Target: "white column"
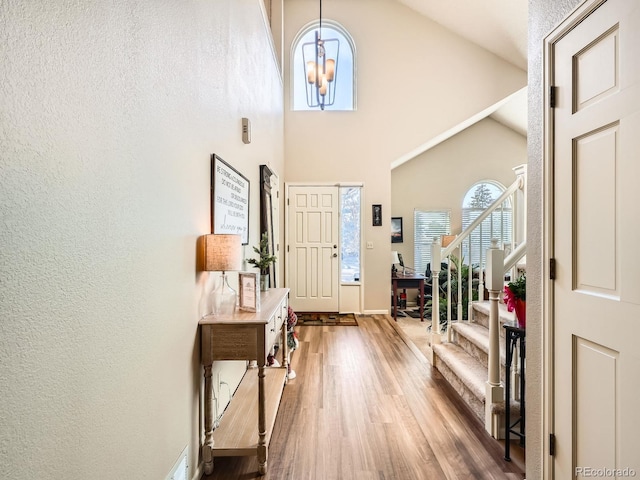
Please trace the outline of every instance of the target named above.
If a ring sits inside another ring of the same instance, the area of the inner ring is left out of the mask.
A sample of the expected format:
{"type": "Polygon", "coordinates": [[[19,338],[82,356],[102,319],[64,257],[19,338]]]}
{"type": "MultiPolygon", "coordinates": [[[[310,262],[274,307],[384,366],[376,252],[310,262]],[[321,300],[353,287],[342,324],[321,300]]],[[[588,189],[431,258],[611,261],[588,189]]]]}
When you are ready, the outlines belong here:
{"type": "Polygon", "coordinates": [[[499,315],[498,304],[500,292],[504,287],[504,251],[498,248],[498,243],[496,239],[492,239],[492,243],[486,254],[486,285],[489,292],[490,309],[489,320],[489,344],[488,367],[488,379],[486,385],[485,414],[485,429],[496,438],[500,435],[498,423],[493,417],[492,410],[492,404],[504,401],[504,391],[500,380],[499,315]]]}

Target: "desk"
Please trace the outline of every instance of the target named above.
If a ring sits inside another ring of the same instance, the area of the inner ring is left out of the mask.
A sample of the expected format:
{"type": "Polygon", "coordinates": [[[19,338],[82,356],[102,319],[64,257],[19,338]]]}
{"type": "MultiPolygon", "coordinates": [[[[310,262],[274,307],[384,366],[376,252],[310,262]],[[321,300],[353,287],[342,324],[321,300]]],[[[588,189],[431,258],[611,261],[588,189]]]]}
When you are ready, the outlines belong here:
{"type": "Polygon", "coordinates": [[[287,379],[287,319],[289,290],[284,288],[274,288],[261,293],[261,312],[238,311],[227,315],[209,315],[200,320],[201,340],[201,362],[204,368],[205,398],[204,406],[205,440],[202,450],[205,474],[213,473],[213,458],[217,456],[234,456],[257,455],[259,473],[265,474],[267,470],[268,447],[283,389],[287,379]],[[220,360],[236,360],[257,361],[257,368],[248,368],[227,408],[218,428],[214,430],[212,362],[220,360]],[[282,368],[266,367],[268,354],[281,332],[283,340],[283,364],[282,368]]]}
{"type": "Polygon", "coordinates": [[[391,277],[393,288],[393,316],[395,321],[397,321],[397,293],[398,289],[416,288],[420,292],[419,296],[420,316],[421,321],[424,321],[424,282],[426,278],[425,276],[417,274],[408,274],[410,273],[403,274],[399,272],[396,275],[391,277]]]}
{"type": "Polygon", "coordinates": [[[510,434],[513,434],[520,438],[520,446],[525,447],[525,350],[526,330],[510,323],[503,324],[506,333],[505,396],[505,460],[510,461],[510,434]],[[511,414],[511,368],[513,360],[515,347],[519,342],[520,376],[520,416],[516,421],[512,423],[511,414]],[[515,428],[519,425],[519,429],[515,428]]]}

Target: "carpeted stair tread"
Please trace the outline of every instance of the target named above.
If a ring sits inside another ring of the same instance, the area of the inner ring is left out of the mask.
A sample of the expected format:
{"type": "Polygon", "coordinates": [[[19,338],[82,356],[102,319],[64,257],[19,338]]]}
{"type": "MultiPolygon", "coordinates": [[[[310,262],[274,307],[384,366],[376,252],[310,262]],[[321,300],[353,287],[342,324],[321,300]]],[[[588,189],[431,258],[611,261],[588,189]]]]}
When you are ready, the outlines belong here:
{"type": "Polygon", "coordinates": [[[451,371],[459,378],[469,391],[484,403],[485,393],[485,386],[487,379],[487,369],[459,346],[452,343],[436,344],[432,345],[434,352],[437,356],[439,361],[446,363],[451,371]]]}
{"type": "MultiPolygon", "coordinates": [[[[467,339],[477,347],[488,355],[489,353],[489,330],[485,327],[476,323],[462,322],[456,322],[451,324],[453,329],[458,335],[465,337],[467,339]]],[[[500,360],[502,365],[506,365],[505,345],[504,340],[500,340],[500,360]]]]}
{"type": "MultiPolygon", "coordinates": [[[[498,304],[499,315],[498,313],[500,323],[501,325],[507,322],[512,322],[516,320],[514,312],[509,312],[506,305],[500,301],[498,304]]],[[[490,310],[490,301],[474,301],[473,306],[474,310],[478,311],[488,317],[490,310]]]]}
{"type": "MultiPolygon", "coordinates": [[[[512,422],[519,418],[520,414],[520,403],[512,399],[510,403],[511,403],[511,407],[510,412],[511,420],[512,422]]],[[[505,413],[505,402],[498,403],[492,404],[491,409],[492,413],[501,414],[501,415],[505,413]]]]}

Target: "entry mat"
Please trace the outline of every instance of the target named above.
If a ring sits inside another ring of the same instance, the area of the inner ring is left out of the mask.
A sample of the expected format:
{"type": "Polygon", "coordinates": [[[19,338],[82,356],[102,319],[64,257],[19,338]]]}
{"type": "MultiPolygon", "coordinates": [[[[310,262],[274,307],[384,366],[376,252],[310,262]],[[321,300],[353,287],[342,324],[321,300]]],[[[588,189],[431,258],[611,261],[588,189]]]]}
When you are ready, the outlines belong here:
{"type": "Polygon", "coordinates": [[[356,317],[353,313],[343,314],[328,312],[302,312],[300,313],[296,312],[298,321],[297,320],[297,325],[306,326],[322,326],[326,325],[347,326],[356,326],[358,325],[356,317]]]}

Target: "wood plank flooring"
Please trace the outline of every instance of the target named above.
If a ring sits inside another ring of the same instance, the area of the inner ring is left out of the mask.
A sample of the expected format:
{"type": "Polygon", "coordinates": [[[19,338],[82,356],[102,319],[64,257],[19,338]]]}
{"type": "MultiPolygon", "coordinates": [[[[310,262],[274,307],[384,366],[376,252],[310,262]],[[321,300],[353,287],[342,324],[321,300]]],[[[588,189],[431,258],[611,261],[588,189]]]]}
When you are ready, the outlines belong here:
{"type": "Polygon", "coordinates": [[[431,365],[408,347],[384,315],[358,316],[359,326],[319,326],[297,327],[301,346],[292,354],[292,366],[298,375],[285,388],[270,444],[267,475],[258,475],[257,457],[224,457],[215,459],[213,473],[202,478],[208,480],[264,479],[293,480],[356,480],[521,479],[525,476],[516,464],[503,461],[503,447],[485,432],[483,427],[431,365]]]}

